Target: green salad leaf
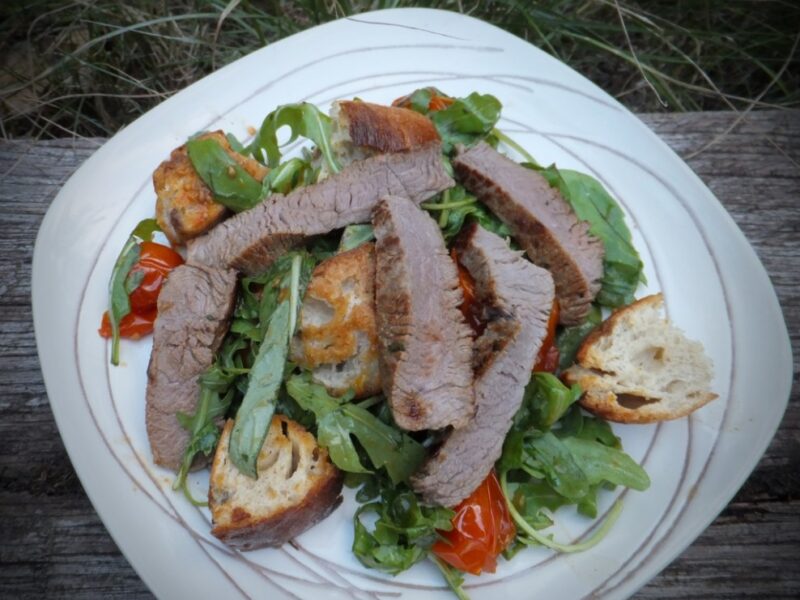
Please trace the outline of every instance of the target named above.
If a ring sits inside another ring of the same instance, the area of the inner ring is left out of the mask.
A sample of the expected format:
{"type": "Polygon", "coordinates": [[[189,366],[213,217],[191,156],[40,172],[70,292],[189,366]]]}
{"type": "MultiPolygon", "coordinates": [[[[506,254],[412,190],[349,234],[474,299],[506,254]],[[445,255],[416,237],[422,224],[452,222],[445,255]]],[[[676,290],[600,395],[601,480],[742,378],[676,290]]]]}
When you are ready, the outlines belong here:
{"type": "Polygon", "coordinates": [[[379,500],[362,505],[354,515],[354,539],[352,549],[358,560],[365,566],[395,575],[407,569],[427,557],[431,546],[439,538],[437,530],[449,531],[452,527],[453,510],[438,506],[427,506],[420,503],[415,493],[403,484],[378,479],[379,500]],[[365,526],[360,517],[369,514],[377,515],[372,532],[365,526]]]}
{"type": "Polygon", "coordinates": [[[196,138],[188,141],[186,145],[189,158],[198,175],[210,189],[217,202],[236,212],[246,210],[258,204],[262,198],[262,183],[253,177],[235,160],[224,149],[217,140],[210,138],[196,138]]]}
{"type": "Polygon", "coordinates": [[[457,144],[470,145],[490,135],[499,119],[502,107],[500,101],[492,95],[474,92],[465,98],[456,99],[448,108],[430,113],[430,117],[437,129],[442,139],[443,151],[449,154],[457,144]]]}
{"type": "Polygon", "coordinates": [[[289,343],[295,328],[297,314],[315,262],[309,254],[304,252],[291,252],[278,264],[273,281],[279,282],[277,286],[265,287],[262,293],[260,312],[262,327],[266,324],[266,330],[249,374],[247,389],[237,414],[230,438],[229,452],[231,460],[243,474],[257,479],[257,460],[270,426],[276,405],[278,392],[283,380],[289,343]]]}
{"type": "Polygon", "coordinates": [[[602,316],[600,308],[596,305],[592,305],[591,309],[582,323],[572,326],[563,328],[556,336],[556,345],[559,351],[559,369],[563,370],[571,366],[575,361],[576,356],[580,346],[586,338],[602,321],[602,316]]]}
{"type": "Polygon", "coordinates": [[[314,413],[317,420],[317,437],[320,445],[327,448],[333,463],[344,471],[360,473],[370,471],[362,463],[352,437],[359,441],[375,469],[385,468],[392,481],[396,483],[406,481],[426,457],[424,448],[405,433],[383,422],[363,406],[350,403],[348,397],[336,398],[330,395],[323,386],[313,383],[307,375],[291,375],[286,383],[287,392],[301,407],[314,413]]]}
{"type": "Polygon", "coordinates": [[[646,490],[650,484],[650,480],[643,468],[628,455],[620,450],[605,445],[597,441],[583,439],[576,437],[568,437],[563,440],[564,444],[579,465],[590,485],[606,482],[615,485],[619,485],[640,491],[646,490]]]}
{"type": "Polygon", "coordinates": [[[277,131],[284,126],[288,126],[291,132],[288,144],[302,136],[314,142],[319,149],[330,171],[336,173],[340,172],[340,167],[334,156],[331,144],[332,120],[311,103],[304,102],[296,104],[288,104],[279,107],[265,118],[254,140],[247,148],[248,152],[262,161],[262,151],[266,156],[267,164],[272,168],[277,167],[280,162],[281,154],[277,138],[277,131]]]}
{"type": "Polygon", "coordinates": [[[551,186],[557,188],[573,209],[580,220],[587,221],[590,226],[590,232],[603,242],[605,251],[603,262],[604,272],[601,289],[596,299],[596,303],[613,308],[627,305],[633,301],[635,291],[643,277],[643,264],[639,255],[632,243],[632,237],[621,208],[598,181],[589,175],[572,170],[557,169],[554,165],[543,169],[537,168],[548,181],[551,186]]]}
{"type": "Polygon", "coordinates": [[[354,224],[346,227],[342,234],[338,249],[338,253],[346,252],[374,239],[374,231],[372,225],[368,224],[354,224]]]}
{"type": "Polygon", "coordinates": [[[438,201],[427,202],[422,205],[438,222],[444,238],[448,242],[456,237],[468,220],[477,221],[482,227],[503,237],[511,237],[511,230],[503,223],[481,202],[458,183],[452,188],[442,193],[438,201]]]}
{"type": "Polygon", "coordinates": [[[145,219],[138,223],[126,241],[116,260],[110,277],[108,293],[109,295],[108,310],[112,336],[111,364],[115,366],[119,365],[120,321],[131,312],[130,295],[141,282],[141,274],[130,273],[140,256],[140,242],[152,240],[154,233],[161,230],[155,219],[145,219]]]}
{"type": "Polygon", "coordinates": [[[314,170],[308,161],[295,157],[284,162],[272,169],[262,183],[262,197],[266,197],[270,194],[275,192],[283,194],[287,194],[296,188],[313,183],[315,176],[314,170]]]}

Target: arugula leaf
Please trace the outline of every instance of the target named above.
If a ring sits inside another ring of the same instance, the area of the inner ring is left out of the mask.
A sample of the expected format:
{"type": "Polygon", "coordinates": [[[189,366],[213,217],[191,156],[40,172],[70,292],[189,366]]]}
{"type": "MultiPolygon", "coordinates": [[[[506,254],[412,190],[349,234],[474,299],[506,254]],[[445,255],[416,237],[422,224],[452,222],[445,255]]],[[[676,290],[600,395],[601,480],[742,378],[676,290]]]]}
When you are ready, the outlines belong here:
{"type": "Polygon", "coordinates": [[[261,322],[267,327],[254,362],[250,370],[247,390],[237,413],[235,423],[231,433],[229,452],[231,460],[242,473],[257,479],[257,460],[272,421],[278,392],[283,379],[289,343],[294,331],[297,313],[314,265],[313,259],[306,253],[290,253],[291,259],[289,271],[282,274],[277,295],[266,288],[262,295],[261,322]]]}
{"type": "Polygon", "coordinates": [[[399,430],[382,422],[366,408],[349,403],[349,397],[337,398],[330,396],[323,386],[311,382],[308,375],[292,375],[286,382],[287,392],[302,408],[313,412],[317,419],[317,435],[320,445],[327,448],[334,464],[345,472],[368,472],[362,463],[352,439],[357,438],[376,470],[385,467],[391,481],[398,483],[406,480],[418,468],[425,456],[425,449],[410,437],[399,430]]]}
{"type": "Polygon", "coordinates": [[[602,321],[602,317],[601,312],[598,306],[593,304],[588,314],[582,323],[574,326],[564,328],[556,337],[556,345],[559,351],[559,369],[563,370],[571,366],[575,361],[576,356],[580,346],[586,338],[602,321]]]}
{"type": "Polygon", "coordinates": [[[462,144],[469,145],[491,134],[500,116],[502,105],[497,98],[488,94],[484,95],[474,92],[465,98],[456,99],[451,105],[444,109],[433,112],[430,116],[442,139],[443,152],[450,154],[456,144],[462,144]]]}
{"type": "Polygon", "coordinates": [[[183,488],[189,500],[195,504],[199,504],[189,494],[185,486],[187,476],[195,457],[199,453],[209,457],[214,451],[219,439],[220,433],[217,421],[223,418],[231,403],[233,396],[233,389],[221,395],[209,387],[202,386],[196,410],[192,415],[179,412],[176,416],[181,426],[189,432],[190,437],[180,468],[173,484],[173,490],[183,488]]]}
{"type": "Polygon", "coordinates": [[[560,439],[550,432],[532,436],[526,440],[526,449],[555,491],[574,502],[578,502],[588,493],[590,484],[586,475],[564,440],[560,439]]]}
{"type": "Polygon", "coordinates": [[[640,491],[646,490],[650,484],[650,480],[643,468],[628,455],[620,450],[609,447],[596,441],[572,437],[561,440],[579,465],[591,485],[607,482],[616,485],[621,485],[640,491]]]}
{"type": "Polygon", "coordinates": [[[538,429],[548,429],[563,416],[567,409],[581,397],[582,391],[577,384],[569,388],[564,385],[558,378],[549,373],[537,372],[532,377],[525,391],[524,402],[529,406],[532,422],[538,429]]]}
{"type": "Polygon", "coordinates": [[[313,170],[309,162],[295,157],[284,162],[272,169],[262,183],[262,197],[265,197],[274,192],[286,194],[299,187],[312,183],[313,170]]]}
{"type": "Polygon", "coordinates": [[[340,253],[353,249],[363,244],[374,239],[374,233],[372,225],[368,224],[355,224],[347,226],[344,230],[339,244],[338,251],[340,253]]]}
{"type": "Polygon", "coordinates": [[[371,502],[360,507],[353,517],[354,531],[353,551],[358,560],[367,567],[376,569],[395,575],[405,570],[427,557],[430,548],[438,538],[437,530],[451,530],[454,511],[447,508],[420,504],[415,493],[403,484],[396,484],[381,478],[376,477],[380,501],[371,502]],[[375,513],[378,517],[371,532],[362,522],[361,515],[375,513]]]}
{"type": "Polygon", "coordinates": [[[291,137],[287,143],[291,143],[300,136],[310,139],[317,145],[329,168],[332,173],[338,173],[340,168],[334,156],[330,141],[331,137],[332,123],[331,119],[312,104],[305,102],[297,104],[288,104],[279,107],[265,118],[256,137],[246,150],[261,161],[263,152],[266,156],[268,165],[273,168],[278,166],[281,156],[277,138],[277,131],[284,126],[288,126],[291,131],[291,137]]]}
{"type": "Polygon", "coordinates": [[[246,210],[258,204],[262,198],[262,183],[253,177],[235,160],[224,149],[214,138],[197,138],[188,141],[186,145],[189,158],[198,175],[210,189],[214,197],[215,201],[236,212],[246,210]]]}
{"type": "Polygon", "coordinates": [[[463,573],[459,570],[435,556],[431,556],[434,563],[440,570],[446,582],[458,600],[469,600],[469,597],[462,587],[464,580],[463,573]]]}
{"type": "Polygon", "coordinates": [[[119,331],[120,321],[131,312],[129,294],[136,289],[141,281],[141,277],[130,277],[132,267],[136,264],[140,255],[140,242],[151,240],[155,232],[161,231],[155,219],[145,219],[138,223],[124,245],[114,264],[109,283],[109,319],[111,327],[112,339],[111,364],[115,366],[119,365],[119,353],[120,335],[119,331]]]}
{"type": "Polygon", "coordinates": [[[520,513],[530,525],[536,529],[543,529],[549,527],[554,523],[552,519],[544,510],[552,514],[561,507],[573,503],[555,490],[551,484],[544,480],[532,479],[529,481],[509,484],[509,490],[511,494],[511,500],[520,513]]]}
{"type": "MultiPolygon", "coordinates": [[[[632,243],[632,237],[625,221],[624,214],[618,204],[606,191],[600,182],[586,174],[571,170],[561,170],[553,166],[537,169],[548,181],[551,186],[558,189],[573,209],[580,220],[587,221],[590,225],[590,232],[603,242],[605,250],[603,262],[604,272],[601,289],[596,299],[596,303],[613,308],[630,304],[634,299],[634,294],[639,282],[643,280],[643,263],[632,243]]],[[[525,165],[535,169],[534,165],[525,165]]]]}
{"type": "Polygon", "coordinates": [[[503,223],[481,202],[458,183],[454,188],[445,191],[440,202],[427,202],[421,206],[433,214],[440,212],[438,221],[444,238],[447,242],[456,237],[468,219],[477,221],[482,227],[503,237],[511,237],[511,230],[503,223]]]}

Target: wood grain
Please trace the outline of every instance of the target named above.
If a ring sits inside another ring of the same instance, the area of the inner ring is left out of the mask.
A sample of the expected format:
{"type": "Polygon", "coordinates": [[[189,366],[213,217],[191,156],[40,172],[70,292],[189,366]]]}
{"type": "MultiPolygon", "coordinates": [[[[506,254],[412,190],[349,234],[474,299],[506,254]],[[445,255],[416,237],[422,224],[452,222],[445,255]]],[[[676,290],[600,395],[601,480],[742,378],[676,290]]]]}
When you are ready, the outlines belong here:
{"type": "MultiPolygon", "coordinates": [[[[726,207],[756,249],[775,286],[789,327],[794,355],[794,384],[788,409],[780,429],[753,474],[724,511],[690,547],[636,596],[642,598],[795,598],[800,596],[800,476],[800,394],[798,390],[800,343],[800,193],[800,112],[753,112],[729,134],[716,140],[737,118],[732,112],[642,115],[642,119],[683,157],[726,207]],[[716,141],[696,156],[691,155],[716,141]]],[[[103,140],[62,140],[42,142],[22,140],[0,142],[0,597],[148,598],[150,593],[120,553],[91,506],[71,466],[54,423],[40,373],[33,332],[30,303],[30,267],[34,240],[43,215],[62,184],[103,140]]]]}

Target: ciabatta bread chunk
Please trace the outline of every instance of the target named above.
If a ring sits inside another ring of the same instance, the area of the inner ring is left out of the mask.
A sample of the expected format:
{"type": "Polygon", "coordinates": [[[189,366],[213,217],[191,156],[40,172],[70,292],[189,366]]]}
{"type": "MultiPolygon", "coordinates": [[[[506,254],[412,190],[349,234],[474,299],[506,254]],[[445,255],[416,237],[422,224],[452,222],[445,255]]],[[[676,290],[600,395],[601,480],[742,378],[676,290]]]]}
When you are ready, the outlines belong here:
{"type": "Polygon", "coordinates": [[[283,416],[275,416],[257,461],[258,478],[254,479],[239,472],[228,455],[229,439],[234,421],[229,419],[224,428],[214,456],[210,477],[209,500],[213,526],[212,534],[230,546],[243,550],[249,550],[266,546],[277,547],[303,532],[330,514],[341,503],[342,474],[330,461],[326,450],[318,446],[315,438],[300,425],[283,416]]]}
{"type": "Polygon", "coordinates": [[[641,299],[626,307],[617,310],[585,340],[578,352],[575,365],[565,371],[564,378],[570,384],[579,384],[584,392],[581,403],[584,408],[608,420],[624,423],[646,423],[679,418],[690,414],[718,396],[709,390],[713,375],[713,366],[701,343],[689,339],[662,315],[663,295],[655,294],[641,299]]]}
{"type": "Polygon", "coordinates": [[[417,149],[429,143],[441,141],[436,128],[428,118],[412,110],[400,107],[386,106],[359,101],[335,101],[330,112],[333,120],[332,146],[340,160],[345,164],[379,153],[404,152],[417,149]]]}
{"type": "Polygon", "coordinates": [[[379,368],[374,286],[375,260],[373,243],[367,243],[348,251],[334,256],[320,263],[314,271],[301,308],[298,330],[291,347],[291,359],[311,372],[313,381],[324,386],[330,393],[339,396],[352,389],[358,399],[379,393],[381,389],[379,368]]]}
{"type": "MultiPolygon", "coordinates": [[[[173,244],[181,244],[208,231],[228,214],[226,207],[216,202],[210,190],[196,172],[188,155],[185,144],[172,151],[169,159],[162,162],[153,174],[153,184],[157,196],[156,207],[156,218],[160,227],[173,244]]],[[[252,158],[244,156],[233,150],[222,130],[201,134],[200,139],[214,139],[242,168],[260,182],[269,170],[252,158]]]]}

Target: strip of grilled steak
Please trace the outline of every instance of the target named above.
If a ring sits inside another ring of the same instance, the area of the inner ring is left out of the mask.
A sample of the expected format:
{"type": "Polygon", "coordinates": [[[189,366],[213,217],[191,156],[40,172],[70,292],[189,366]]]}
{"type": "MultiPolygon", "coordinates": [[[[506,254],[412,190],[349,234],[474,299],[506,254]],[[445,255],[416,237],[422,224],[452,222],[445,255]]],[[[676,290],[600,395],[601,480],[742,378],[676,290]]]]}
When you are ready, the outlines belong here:
{"type": "Polygon", "coordinates": [[[541,175],[514,162],[482,142],[471,148],[460,150],[453,164],[457,174],[467,188],[478,196],[512,230],[514,237],[534,263],[550,271],[554,278],[560,310],[560,321],[564,324],[576,324],[583,320],[600,288],[600,280],[604,274],[602,262],[604,251],[602,242],[590,234],[588,224],[578,220],[571,208],[558,191],[550,186],[541,175]]]}
{"type": "Polygon", "coordinates": [[[186,264],[172,271],[158,298],[158,317],[155,323],[153,345],[148,371],[148,381],[146,397],[146,426],[155,464],[178,471],[190,436],[177,420],[176,413],[194,414],[199,394],[198,378],[212,363],[216,353],[228,329],[229,321],[234,306],[237,277],[236,271],[186,264]]]}
{"type": "Polygon", "coordinates": [[[548,320],[554,297],[554,283],[549,272],[530,263],[518,253],[510,250],[503,239],[473,223],[458,239],[459,260],[475,279],[476,290],[487,324],[484,333],[476,340],[474,354],[476,409],[474,418],[463,428],[452,431],[434,456],[429,459],[412,479],[412,486],[427,502],[450,507],[456,505],[469,495],[486,477],[501,453],[504,440],[522,400],[525,387],[529,381],[533,365],[546,334],[548,320]]]}
{"type": "Polygon", "coordinates": [[[368,222],[379,199],[387,195],[403,195],[418,204],[439,192],[452,186],[454,181],[443,169],[440,143],[432,143],[418,150],[408,152],[377,155],[355,163],[315,185],[297,189],[286,196],[274,195],[254,208],[236,215],[189,244],[189,262],[236,269],[248,274],[255,274],[262,271],[287,250],[302,242],[307,236],[322,234],[355,223],[368,222]]]}
{"type": "Polygon", "coordinates": [[[406,430],[440,429],[447,426],[462,427],[469,421],[474,412],[473,376],[471,367],[472,345],[470,330],[458,307],[463,302],[456,266],[448,254],[439,228],[430,216],[408,199],[388,196],[378,204],[373,217],[376,241],[376,316],[380,349],[381,382],[397,424],[406,430]]]}

